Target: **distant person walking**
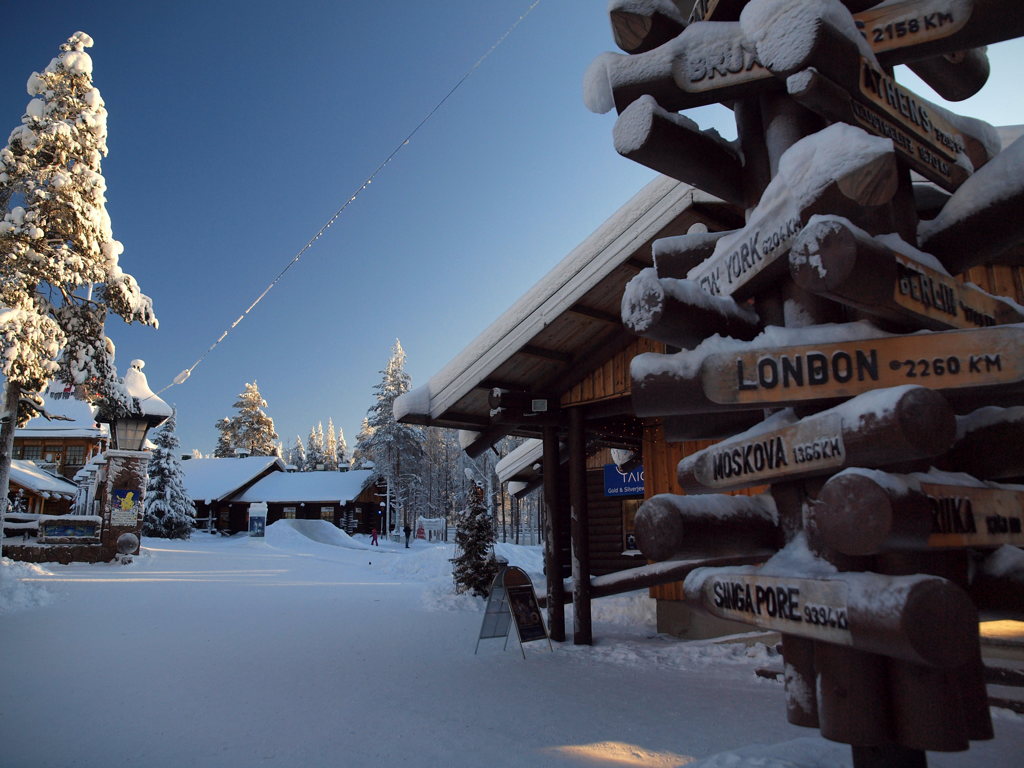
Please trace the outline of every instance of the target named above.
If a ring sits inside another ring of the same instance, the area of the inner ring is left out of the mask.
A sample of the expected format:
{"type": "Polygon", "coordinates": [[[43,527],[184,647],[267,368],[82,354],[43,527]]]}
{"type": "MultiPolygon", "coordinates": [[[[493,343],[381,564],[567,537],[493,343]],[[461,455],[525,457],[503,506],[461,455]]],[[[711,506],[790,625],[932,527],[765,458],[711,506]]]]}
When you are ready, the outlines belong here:
{"type": "Polygon", "coordinates": [[[371,529],[371,545],[379,546],[378,539],[378,531],[376,527],[371,529]]]}
{"type": "Polygon", "coordinates": [[[406,523],[403,530],[405,537],[405,548],[410,548],[410,538],[412,533],[412,529],[408,522],[406,523]]]}

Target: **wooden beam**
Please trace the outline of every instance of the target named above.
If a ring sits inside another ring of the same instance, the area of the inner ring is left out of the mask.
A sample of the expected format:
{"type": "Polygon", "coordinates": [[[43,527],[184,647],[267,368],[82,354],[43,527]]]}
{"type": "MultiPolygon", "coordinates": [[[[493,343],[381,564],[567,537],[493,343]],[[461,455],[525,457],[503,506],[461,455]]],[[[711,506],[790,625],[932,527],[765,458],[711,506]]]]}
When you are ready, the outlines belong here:
{"type": "Polygon", "coordinates": [[[560,522],[561,518],[561,509],[559,489],[560,461],[560,446],[557,428],[546,426],[543,430],[543,446],[542,469],[544,480],[544,488],[543,495],[545,508],[544,529],[545,536],[544,551],[547,591],[548,628],[551,639],[561,643],[566,639],[564,607],[565,597],[562,575],[561,544],[560,522]]]}
{"type": "Polygon", "coordinates": [[[614,325],[618,325],[622,322],[618,315],[580,304],[576,304],[569,308],[569,312],[614,325]]]}
{"type": "Polygon", "coordinates": [[[569,437],[568,441],[572,554],[574,623],[573,644],[578,645],[592,645],[592,632],[590,594],[589,522],[587,502],[585,435],[582,413],[577,409],[569,409],[569,437]]]}
{"type": "Polygon", "coordinates": [[[548,360],[562,364],[568,364],[572,362],[572,356],[568,354],[533,345],[526,344],[520,348],[519,352],[523,354],[548,360]]]}

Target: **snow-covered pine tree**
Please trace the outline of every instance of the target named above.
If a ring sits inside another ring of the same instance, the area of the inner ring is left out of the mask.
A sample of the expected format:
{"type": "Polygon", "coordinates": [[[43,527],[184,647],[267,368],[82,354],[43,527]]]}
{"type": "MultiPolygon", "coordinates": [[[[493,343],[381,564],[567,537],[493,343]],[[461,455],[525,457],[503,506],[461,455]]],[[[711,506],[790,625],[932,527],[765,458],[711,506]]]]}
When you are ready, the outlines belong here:
{"type": "Polygon", "coordinates": [[[350,459],[348,452],[348,448],[343,429],[339,427],[337,441],[337,462],[339,471],[345,471],[349,469],[350,459]]]}
{"type": "Polygon", "coordinates": [[[215,425],[219,433],[218,441],[213,454],[214,458],[233,458],[235,455],[235,449],[236,441],[234,431],[234,425],[232,419],[223,416],[215,425]]]}
{"type": "Polygon", "coordinates": [[[26,83],[30,99],[20,125],[11,132],[7,146],[0,150],[0,305],[0,369],[6,381],[4,412],[14,418],[5,418],[0,433],[0,517],[6,507],[14,429],[44,408],[40,394],[54,377],[78,387],[78,391],[114,416],[139,407],[126,393],[113,365],[113,347],[103,330],[106,317],[111,311],[127,322],[157,326],[150,299],[141,293],[137,281],[118,266],[123,247],[113,236],[106,206],[106,186],[100,162],[107,153],[107,114],[100,92],[92,84],[92,59],[84,49],[94,45],[90,36],[78,31],[66,41],[43,72],[33,72],[26,83]]]}
{"type": "Polygon", "coordinates": [[[300,436],[296,435],[294,446],[290,450],[288,458],[288,463],[296,467],[297,471],[304,471],[306,463],[306,452],[300,436]]]}
{"type": "Polygon", "coordinates": [[[260,395],[256,382],[245,383],[245,390],[240,394],[234,406],[238,411],[237,415],[230,420],[233,434],[235,448],[245,451],[252,456],[278,456],[276,442],[278,438],[273,421],[262,409],[267,407],[267,401],[260,395]]]}
{"type": "Polygon", "coordinates": [[[325,451],[322,422],[316,426],[311,428],[307,442],[306,453],[306,462],[305,471],[313,471],[322,470],[325,463],[325,451]]]}
{"type": "Polygon", "coordinates": [[[164,538],[189,538],[193,527],[195,512],[194,503],[186,491],[179,456],[180,444],[175,432],[176,426],[176,411],[172,413],[156,433],[149,465],[149,476],[144,503],[143,535],[164,538]]]}
{"type": "Polygon", "coordinates": [[[356,445],[353,451],[351,465],[353,470],[367,469],[372,468],[373,462],[372,458],[366,453],[367,447],[370,445],[373,431],[369,425],[368,420],[365,416],[361,423],[360,430],[357,434],[356,441],[356,445]]]}
{"type": "Polygon", "coordinates": [[[325,471],[338,471],[337,441],[333,419],[329,416],[327,433],[325,435],[325,471]]]}
{"type": "Polygon", "coordinates": [[[456,592],[472,591],[474,595],[484,597],[488,596],[491,584],[497,571],[497,564],[494,557],[492,547],[495,540],[495,533],[490,514],[484,502],[484,488],[476,483],[472,483],[468,508],[458,517],[456,524],[455,541],[459,554],[451,559],[456,592]]]}
{"type": "Polygon", "coordinates": [[[420,484],[419,472],[421,468],[423,434],[421,429],[415,426],[400,423],[395,420],[393,406],[396,398],[410,389],[411,379],[404,369],[406,356],[400,342],[397,338],[385,369],[381,371],[382,379],[374,388],[376,402],[368,410],[366,422],[366,440],[357,447],[366,458],[372,461],[377,475],[385,481],[389,489],[392,506],[397,508],[403,521],[407,520],[407,508],[415,490],[420,484]]]}

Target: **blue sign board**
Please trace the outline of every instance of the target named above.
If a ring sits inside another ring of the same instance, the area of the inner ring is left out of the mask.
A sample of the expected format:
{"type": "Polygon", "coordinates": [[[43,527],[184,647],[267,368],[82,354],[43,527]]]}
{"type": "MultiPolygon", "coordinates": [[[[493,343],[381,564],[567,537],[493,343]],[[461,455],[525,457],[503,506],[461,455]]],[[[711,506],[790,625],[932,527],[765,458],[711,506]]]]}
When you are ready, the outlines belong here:
{"type": "Polygon", "coordinates": [[[644,495],[644,472],[643,467],[639,466],[628,472],[621,472],[615,464],[605,464],[604,469],[604,487],[606,496],[633,496],[644,495]]]}

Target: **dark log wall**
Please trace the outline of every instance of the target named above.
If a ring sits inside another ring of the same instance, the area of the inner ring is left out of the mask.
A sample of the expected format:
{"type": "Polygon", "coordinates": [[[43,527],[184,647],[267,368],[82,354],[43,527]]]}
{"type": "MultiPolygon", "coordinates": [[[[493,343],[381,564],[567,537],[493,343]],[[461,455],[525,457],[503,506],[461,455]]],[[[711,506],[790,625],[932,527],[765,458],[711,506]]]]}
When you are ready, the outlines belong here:
{"type": "Polygon", "coordinates": [[[591,575],[598,576],[645,564],[647,562],[640,556],[622,556],[624,547],[623,532],[623,497],[608,497],[604,495],[604,484],[603,471],[587,471],[590,555],[591,575]]]}
{"type": "Polygon", "coordinates": [[[1016,267],[1001,265],[987,265],[970,268],[960,278],[965,281],[974,283],[985,290],[994,295],[1010,298],[1019,303],[1024,303],[1024,274],[1021,267],[1016,267]]]}

